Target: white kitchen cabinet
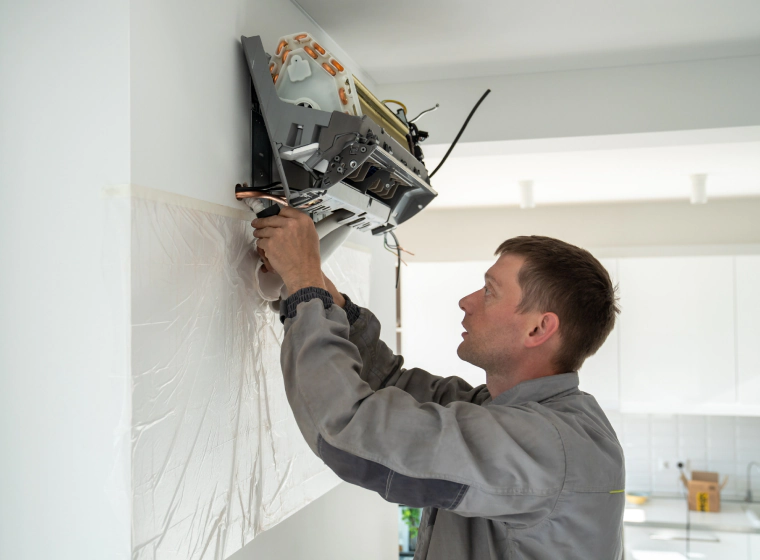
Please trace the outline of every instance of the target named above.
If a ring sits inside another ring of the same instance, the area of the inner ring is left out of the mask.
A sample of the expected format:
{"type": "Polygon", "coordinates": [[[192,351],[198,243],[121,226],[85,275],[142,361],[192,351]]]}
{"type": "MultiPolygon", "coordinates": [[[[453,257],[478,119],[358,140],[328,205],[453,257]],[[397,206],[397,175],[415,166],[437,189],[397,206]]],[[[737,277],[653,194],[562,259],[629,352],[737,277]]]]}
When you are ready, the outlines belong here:
{"type": "Polygon", "coordinates": [[[709,414],[726,412],[736,401],[734,285],[733,256],[699,256],[692,257],[634,258],[620,259],[618,264],[622,309],[619,341],[620,345],[621,411],[709,414]]]}
{"type": "MultiPolygon", "coordinates": [[[[632,527],[628,525],[625,528],[625,560],[637,560],[637,558],[657,558],[651,553],[658,552],[663,553],[663,558],[673,558],[672,553],[679,553],[683,555],[683,560],[686,560],[686,531],[682,529],[657,529],[646,527],[632,527]]],[[[699,558],[705,560],[741,560],[750,559],[749,534],[718,531],[691,531],[689,544],[690,558],[699,558]]]]}
{"type": "Polygon", "coordinates": [[[756,534],[751,534],[749,537],[749,560],[760,560],[760,535],[756,534]]]}
{"type": "MultiPolygon", "coordinates": [[[[580,389],[593,395],[601,406],[606,410],[617,410],[619,406],[619,362],[618,358],[620,317],[619,316],[615,327],[597,353],[586,360],[579,373],[580,383],[580,389]]],[[[601,263],[608,271],[614,284],[618,284],[617,259],[599,259],[601,263]]]]}
{"type": "Polygon", "coordinates": [[[756,255],[736,257],[737,361],[738,402],[742,405],[747,405],[760,407],[760,256],[756,255]]]}

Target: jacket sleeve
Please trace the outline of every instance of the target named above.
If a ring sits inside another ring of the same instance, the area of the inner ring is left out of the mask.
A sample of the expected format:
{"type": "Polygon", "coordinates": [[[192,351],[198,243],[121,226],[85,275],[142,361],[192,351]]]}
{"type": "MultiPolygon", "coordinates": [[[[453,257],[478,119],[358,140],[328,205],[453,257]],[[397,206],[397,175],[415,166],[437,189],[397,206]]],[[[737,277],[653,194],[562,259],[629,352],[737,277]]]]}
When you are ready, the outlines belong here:
{"type": "MultiPolygon", "coordinates": [[[[549,515],[556,503],[564,480],[565,460],[561,437],[549,419],[530,406],[517,407],[485,406],[456,401],[444,406],[435,402],[421,402],[411,394],[391,384],[375,391],[361,376],[363,363],[359,348],[349,340],[350,327],[345,311],[316,299],[298,303],[296,316],[286,320],[281,359],[287,395],[297,423],[308,444],[338,476],[349,482],[377,492],[386,500],[411,506],[444,508],[464,516],[488,517],[518,528],[531,526],[549,515]]],[[[392,374],[402,376],[399,363],[392,374]]]]}
{"type": "Polygon", "coordinates": [[[433,375],[420,368],[403,369],[403,357],[394,354],[380,338],[381,325],[376,317],[367,309],[358,307],[348,300],[348,306],[354,306],[346,311],[351,325],[349,339],[358,349],[362,364],[360,376],[374,390],[392,386],[407,392],[419,402],[433,402],[444,405],[457,401],[480,403],[486,400],[490,395],[485,385],[473,387],[460,377],[441,377],[433,375]]]}

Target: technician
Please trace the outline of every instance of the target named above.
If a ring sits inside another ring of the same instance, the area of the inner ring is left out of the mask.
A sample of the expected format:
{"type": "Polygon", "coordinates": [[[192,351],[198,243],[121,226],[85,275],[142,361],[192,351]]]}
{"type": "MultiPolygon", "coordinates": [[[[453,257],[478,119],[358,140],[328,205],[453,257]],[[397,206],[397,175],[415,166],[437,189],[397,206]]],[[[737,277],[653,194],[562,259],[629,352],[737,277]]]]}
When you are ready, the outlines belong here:
{"type": "Polygon", "coordinates": [[[440,378],[418,368],[404,369],[402,360],[379,339],[380,323],[369,310],[358,307],[336,289],[321,271],[318,236],[309,215],[284,207],[279,215],[252,221],[265,265],[280,274],[290,295],[280,306],[285,330],[281,359],[287,395],[299,427],[312,450],[343,480],[377,492],[387,501],[424,508],[415,558],[437,560],[490,559],[561,559],[610,560],[622,558],[622,521],[624,506],[624,456],[616,434],[594,397],[579,390],[578,372],[585,359],[597,351],[612,329],[618,312],[614,287],[606,270],[589,252],[555,239],[534,236],[509,239],[497,249],[498,261],[485,273],[484,287],[460,300],[465,331],[457,355],[486,371],[486,384],[474,388],[458,377],[440,378]]]}

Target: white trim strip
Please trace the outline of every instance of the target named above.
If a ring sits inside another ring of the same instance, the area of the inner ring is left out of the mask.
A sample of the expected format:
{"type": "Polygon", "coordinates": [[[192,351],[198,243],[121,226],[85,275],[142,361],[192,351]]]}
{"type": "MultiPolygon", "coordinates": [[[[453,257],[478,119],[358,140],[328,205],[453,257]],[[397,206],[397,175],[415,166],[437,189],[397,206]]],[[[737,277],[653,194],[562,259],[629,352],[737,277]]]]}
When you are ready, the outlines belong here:
{"type": "Polygon", "coordinates": [[[104,187],[103,196],[109,198],[134,198],[148,200],[168,204],[242,220],[252,220],[255,216],[254,212],[230,207],[182,195],[133,184],[104,187]]]}

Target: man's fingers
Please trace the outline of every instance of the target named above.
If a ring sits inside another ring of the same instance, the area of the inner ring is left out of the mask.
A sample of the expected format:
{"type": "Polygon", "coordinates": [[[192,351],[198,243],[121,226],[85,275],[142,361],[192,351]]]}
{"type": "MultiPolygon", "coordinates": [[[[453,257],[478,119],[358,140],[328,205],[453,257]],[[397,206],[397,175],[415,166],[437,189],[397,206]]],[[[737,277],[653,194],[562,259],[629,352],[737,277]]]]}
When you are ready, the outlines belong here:
{"type": "Polygon", "coordinates": [[[298,218],[307,215],[301,211],[291,207],[282,207],[278,216],[289,218],[298,218]]]}
{"type": "Polygon", "coordinates": [[[263,228],[256,228],[253,232],[253,236],[260,239],[269,238],[274,236],[277,232],[278,228],[268,227],[263,228]]]}
{"type": "Polygon", "coordinates": [[[254,228],[259,229],[269,227],[285,227],[286,224],[289,218],[279,215],[272,216],[263,218],[257,218],[252,221],[251,224],[254,228]]]}

